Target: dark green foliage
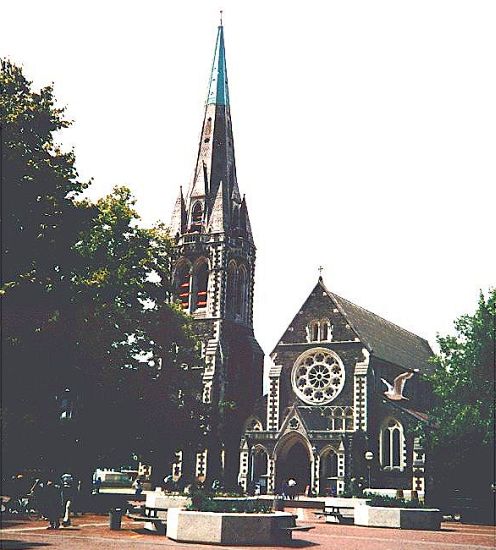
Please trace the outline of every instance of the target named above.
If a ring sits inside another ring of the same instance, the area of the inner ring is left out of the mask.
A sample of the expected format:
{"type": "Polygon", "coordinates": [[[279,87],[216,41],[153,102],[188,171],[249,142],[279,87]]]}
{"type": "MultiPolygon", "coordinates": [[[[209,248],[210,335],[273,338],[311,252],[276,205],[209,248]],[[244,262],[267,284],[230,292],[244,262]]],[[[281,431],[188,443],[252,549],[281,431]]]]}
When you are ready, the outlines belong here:
{"type": "Polygon", "coordinates": [[[58,412],[54,397],[59,391],[62,365],[58,360],[60,337],[59,329],[62,310],[69,302],[72,294],[71,275],[79,262],[73,246],[91,219],[92,211],[79,205],[73,200],[86,186],[77,180],[73,152],[63,153],[54,141],[53,134],[69,124],[63,117],[63,110],[56,107],[52,87],[47,87],[35,94],[19,68],[2,60],[0,78],[0,113],[2,156],[2,269],[2,416],[4,469],[19,468],[46,462],[48,453],[54,444],[53,433],[49,430],[50,420],[58,412]]]}
{"type": "Polygon", "coordinates": [[[207,512],[230,513],[270,513],[272,510],[272,501],[259,499],[231,499],[215,498],[214,493],[204,490],[196,490],[191,493],[192,504],[188,506],[188,510],[207,512]]]}
{"type": "Polygon", "coordinates": [[[490,501],[490,486],[494,479],[495,360],[496,288],[485,296],[481,294],[477,310],[474,315],[464,315],[455,322],[456,336],[438,337],[441,353],[434,358],[438,368],[430,378],[438,402],[431,412],[431,420],[435,428],[427,434],[426,443],[429,469],[435,483],[432,493],[434,500],[440,502],[456,489],[462,491],[463,496],[490,501]]]}
{"type": "Polygon", "coordinates": [[[189,319],[167,299],[170,286],[171,242],[164,227],[141,228],[129,189],[118,188],[95,204],[80,199],[86,185],[78,180],[72,152],[64,153],[55,143],[54,134],[69,124],[56,106],[51,86],[34,93],[19,68],[4,60],[0,77],[0,99],[2,135],[3,247],[2,317],[3,327],[2,413],[4,474],[30,467],[88,472],[98,465],[129,464],[132,452],[151,463],[161,464],[164,475],[176,446],[194,443],[202,433],[201,379],[195,367],[201,363],[189,319]]]}
{"type": "Polygon", "coordinates": [[[370,506],[377,507],[406,508],[424,508],[425,506],[417,500],[406,500],[401,498],[385,496],[381,495],[365,495],[365,498],[370,498],[370,500],[367,504],[370,506]]]}
{"type": "Polygon", "coordinates": [[[347,497],[353,497],[362,498],[363,496],[365,486],[365,478],[361,477],[359,478],[353,478],[347,482],[346,482],[344,490],[342,496],[346,498],[347,497]]]}

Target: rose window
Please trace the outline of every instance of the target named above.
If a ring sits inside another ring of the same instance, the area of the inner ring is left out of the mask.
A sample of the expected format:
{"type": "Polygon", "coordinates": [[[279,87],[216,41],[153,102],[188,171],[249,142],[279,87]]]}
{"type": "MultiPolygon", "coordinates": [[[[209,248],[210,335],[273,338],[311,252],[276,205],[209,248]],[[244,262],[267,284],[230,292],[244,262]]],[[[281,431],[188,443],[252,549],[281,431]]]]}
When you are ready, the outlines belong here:
{"type": "Polygon", "coordinates": [[[335,352],[325,349],[315,349],[307,352],[300,356],[293,367],[292,376],[292,383],[295,393],[305,402],[309,404],[326,404],[333,400],[340,392],[344,384],[345,374],[344,367],[341,360],[335,352]]]}

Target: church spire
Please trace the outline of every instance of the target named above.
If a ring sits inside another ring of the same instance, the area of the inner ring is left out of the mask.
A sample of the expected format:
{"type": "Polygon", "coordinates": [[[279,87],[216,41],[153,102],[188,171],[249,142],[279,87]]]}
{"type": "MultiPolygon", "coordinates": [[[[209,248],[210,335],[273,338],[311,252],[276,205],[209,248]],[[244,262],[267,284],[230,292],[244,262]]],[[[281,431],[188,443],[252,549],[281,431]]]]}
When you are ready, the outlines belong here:
{"type": "Polygon", "coordinates": [[[209,90],[207,98],[207,105],[212,104],[229,106],[229,94],[227,78],[227,72],[225,51],[223,25],[221,20],[218,30],[214,56],[209,84],[209,90]]]}
{"type": "Polygon", "coordinates": [[[213,61],[208,86],[208,90],[197,158],[191,183],[185,197],[185,207],[187,220],[185,233],[208,232],[235,234],[253,243],[251,233],[240,226],[240,210],[242,202],[237,180],[230,106],[224,35],[222,20],[217,30],[213,61]],[[203,215],[194,216],[193,210],[203,215]],[[193,223],[193,219],[201,222],[193,223]]]}

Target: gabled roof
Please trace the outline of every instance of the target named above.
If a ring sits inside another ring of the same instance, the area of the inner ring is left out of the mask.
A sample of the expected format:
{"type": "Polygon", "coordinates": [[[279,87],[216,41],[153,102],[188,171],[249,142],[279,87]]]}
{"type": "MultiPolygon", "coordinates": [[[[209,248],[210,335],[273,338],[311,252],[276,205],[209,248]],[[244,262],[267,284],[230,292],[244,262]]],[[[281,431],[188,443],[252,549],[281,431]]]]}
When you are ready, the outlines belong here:
{"type": "Polygon", "coordinates": [[[432,349],[426,340],[371,312],[345,299],[330,291],[325,286],[321,277],[317,283],[331,299],[347,320],[352,329],[354,329],[360,339],[374,356],[390,363],[409,369],[419,368],[424,372],[430,372],[433,368],[428,359],[433,355],[432,349]]]}

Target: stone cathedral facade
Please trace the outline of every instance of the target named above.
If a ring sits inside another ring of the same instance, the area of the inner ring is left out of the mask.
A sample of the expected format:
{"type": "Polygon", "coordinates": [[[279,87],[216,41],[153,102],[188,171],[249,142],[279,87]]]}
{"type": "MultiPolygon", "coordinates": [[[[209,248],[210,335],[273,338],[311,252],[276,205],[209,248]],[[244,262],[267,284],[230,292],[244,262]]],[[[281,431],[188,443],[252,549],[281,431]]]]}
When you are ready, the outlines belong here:
{"type": "MultiPolygon", "coordinates": [[[[231,486],[237,484],[239,443],[245,419],[262,389],[263,365],[263,353],[254,336],[253,325],[253,296],[256,250],[252,234],[246,201],[238,186],[230,108],[223,28],[221,24],[218,31],[194,175],[186,195],[181,189],[173,212],[170,230],[176,242],[173,278],[176,294],[183,310],[193,316],[196,332],[202,342],[204,360],[203,385],[203,401],[212,405],[208,448],[197,450],[193,470],[197,478],[210,480],[218,479],[231,486]]],[[[176,467],[186,470],[184,455],[176,467]]]]}
{"type": "Polygon", "coordinates": [[[293,478],[297,481],[300,493],[319,495],[341,495],[353,478],[362,480],[362,485],[378,489],[415,489],[422,495],[425,489],[424,472],[425,455],[414,430],[416,423],[426,423],[429,389],[415,371],[430,372],[429,358],[433,354],[427,341],[329,291],[320,279],[287,328],[271,355],[273,364],[269,373],[269,393],[260,398],[245,425],[245,432],[241,441],[239,481],[246,490],[255,483],[266,493],[280,493],[286,480],[293,478]],[[399,395],[389,392],[386,382],[393,384],[398,375],[399,395]]]}
{"type": "Polygon", "coordinates": [[[186,471],[207,482],[217,479],[232,487],[239,483],[246,491],[258,485],[264,493],[280,493],[284,482],[292,476],[297,482],[300,491],[315,494],[341,494],[353,478],[363,478],[370,487],[424,490],[424,452],[414,433],[415,423],[427,421],[428,389],[413,372],[430,370],[429,359],[432,353],[427,341],[328,291],[321,278],[288,327],[271,355],[273,364],[269,373],[269,394],[263,395],[263,353],[255,338],[253,328],[253,299],[256,252],[245,197],[241,195],[237,180],[223,28],[219,25],[196,163],[192,180],[186,193],[180,189],[169,229],[176,242],[173,276],[176,297],[184,311],[192,315],[196,332],[201,341],[204,360],[203,381],[203,401],[211,405],[210,436],[205,447],[177,455],[176,476],[186,471]],[[406,374],[408,378],[398,395],[386,394],[387,384],[406,374]]]}

